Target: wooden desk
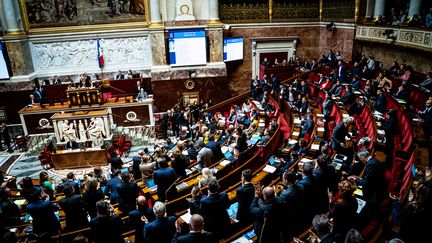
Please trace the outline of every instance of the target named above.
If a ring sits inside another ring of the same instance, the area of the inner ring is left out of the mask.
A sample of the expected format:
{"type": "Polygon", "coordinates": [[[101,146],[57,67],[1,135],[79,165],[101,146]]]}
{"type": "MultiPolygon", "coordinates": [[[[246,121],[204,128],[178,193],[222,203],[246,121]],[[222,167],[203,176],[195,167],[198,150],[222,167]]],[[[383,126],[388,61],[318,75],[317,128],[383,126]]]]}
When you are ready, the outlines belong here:
{"type": "Polygon", "coordinates": [[[52,154],[52,161],[56,169],[65,169],[85,167],[96,166],[103,166],[107,164],[105,156],[105,149],[100,149],[92,150],[91,148],[86,150],[70,150],[72,151],[64,150],[58,151],[54,154],[52,154]]]}

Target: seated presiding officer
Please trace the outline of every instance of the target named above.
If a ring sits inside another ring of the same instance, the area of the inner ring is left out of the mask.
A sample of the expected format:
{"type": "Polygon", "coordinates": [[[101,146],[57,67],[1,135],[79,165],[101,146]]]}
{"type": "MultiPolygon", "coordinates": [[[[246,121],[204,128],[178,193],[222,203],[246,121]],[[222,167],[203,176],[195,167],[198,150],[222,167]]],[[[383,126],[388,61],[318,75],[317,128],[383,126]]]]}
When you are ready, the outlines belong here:
{"type": "Polygon", "coordinates": [[[137,94],[136,99],[138,102],[143,101],[148,98],[147,92],[145,92],[144,88],[141,88],[139,93],[137,94]]]}

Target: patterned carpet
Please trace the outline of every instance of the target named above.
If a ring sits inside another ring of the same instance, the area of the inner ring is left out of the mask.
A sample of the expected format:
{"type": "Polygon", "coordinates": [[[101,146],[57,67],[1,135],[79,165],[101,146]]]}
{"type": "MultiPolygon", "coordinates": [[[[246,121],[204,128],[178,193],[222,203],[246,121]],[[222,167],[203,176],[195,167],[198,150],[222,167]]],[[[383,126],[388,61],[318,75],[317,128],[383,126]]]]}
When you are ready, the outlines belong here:
{"type": "MultiPolygon", "coordinates": [[[[39,179],[39,174],[43,169],[37,156],[26,156],[25,153],[21,153],[16,152],[10,155],[9,154],[0,155],[0,166],[8,175],[17,177],[17,182],[21,181],[24,177],[28,176],[35,179],[39,179]],[[7,163],[8,165],[2,166],[7,163]]],[[[87,168],[75,169],[69,169],[59,170],[51,169],[47,170],[49,175],[54,181],[59,182],[70,172],[74,172],[77,178],[82,178],[83,175],[92,171],[93,171],[93,167],[85,167],[87,168]]],[[[139,147],[132,147],[128,156],[126,157],[122,157],[123,162],[125,163],[125,167],[130,166],[132,161],[132,157],[136,155],[137,151],[146,147],[144,145],[139,147]]],[[[108,174],[109,166],[103,166],[104,171],[108,174]]],[[[150,152],[153,152],[153,147],[147,147],[150,152]]]]}

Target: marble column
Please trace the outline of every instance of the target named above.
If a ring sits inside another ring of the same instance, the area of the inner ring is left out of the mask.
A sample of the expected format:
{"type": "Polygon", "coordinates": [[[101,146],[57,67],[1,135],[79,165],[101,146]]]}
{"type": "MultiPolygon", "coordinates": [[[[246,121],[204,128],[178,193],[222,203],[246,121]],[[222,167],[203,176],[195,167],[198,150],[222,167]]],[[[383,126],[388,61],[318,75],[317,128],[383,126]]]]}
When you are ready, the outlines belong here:
{"type": "Polygon", "coordinates": [[[416,14],[420,15],[419,14],[421,13],[422,1],[423,0],[410,0],[410,2],[408,14],[408,18],[410,19],[416,14]]]}
{"type": "Polygon", "coordinates": [[[375,3],[374,14],[374,18],[378,18],[379,14],[380,15],[384,17],[385,12],[385,8],[386,0],[376,0],[375,3]]]}
{"type": "Polygon", "coordinates": [[[151,26],[158,26],[162,25],[162,22],[160,8],[159,0],[150,0],[150,10],[151,26]]]}
{"type": "Polygon", "coordinates": [[[111,134],[111,129],[109,125],[108,119],[105,115],[103,118],[105,130],[106,132],[106,137],[109,138],[110,138],[111,134]]]}
{"type": "Polygon", "coordinates": [[[60,138],[59,134],[58,125],[56,120],[51,121],[53,122],[53,126],[55,134],[55,137],[58,144],[60,142],[60,138]]]}
{"type": "Polygon", "coordinates": [[[366,18],[373,18],[374,16],[374,9],[376,0],[367,0],[366,11],[366,18]]]}
{"type": "Polygon", "coordinates": [[[210,62],[223,62],[223,33],[222,28],[216,28],[212,29],[209,29],[208,32],[210,47],[210,62]]]}
{"type": "Polygon", "coordinates": [[[155,126],[155,122],[153,108],[153,102],[152,102],[148,105],[149,111],[150,125],[153,126],[155,126]]]}
{"type": "Polygon", "coordinates": [[[6,26],[7,32],[15,32],[19,31],[19,27],[18,25],[16,13],[15,9],[14,0],[2,0],[3,9],[5,17],[6,22],[6,26]]]}
{"type": "Polygon", "coordinates": [[[209,0],[208,7],[209,12],[208,17],[209,23],[213,23],[218,24],[220,23],[219,16],[219,7],[218,0],[209,0]]]}
{"type": "Polygon", "coordinates": [[[175,0],[166,0],[167,16],[167,22],[171,22],[175,20],[176,12],[175,14],[176,2],[175,0]]]}
{"type": "Polygon", "coordinates": [[[26,39],[21,38],[19,39],[6,41],[6,46],[10,60],[12,72],[14,76],[23,75],[27,75],[34,72],[33,62],[31,58],[31,53],[29,43],[26,39]]]}

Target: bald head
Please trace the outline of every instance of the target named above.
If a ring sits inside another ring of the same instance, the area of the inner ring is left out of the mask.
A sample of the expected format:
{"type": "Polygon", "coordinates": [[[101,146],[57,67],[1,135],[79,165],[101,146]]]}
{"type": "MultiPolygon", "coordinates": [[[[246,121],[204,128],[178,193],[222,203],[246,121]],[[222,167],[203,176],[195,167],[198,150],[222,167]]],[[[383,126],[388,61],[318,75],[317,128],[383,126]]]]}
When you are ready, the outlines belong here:
{"type": "Polygon", "coordinates": [[[137,204],[141,206],[144,206],[146,202],[146,198],[143,196],[138,196],[137,200],[137,204]]]}
{"type": "Polygon", "coordinates": [[[203,230],[204,226],[204,221],[202,216],[198,214],[194,214],[191,216],[190,223],[190,229],[191,231],[200,232],[203,230]]]}
{"type": "Polygon", "coordinates": [[[273,187],[265,187],[263,190],[263,196],[265,201],[269,201],[270,200],[275,196],[275,192],[273,187]]]}

